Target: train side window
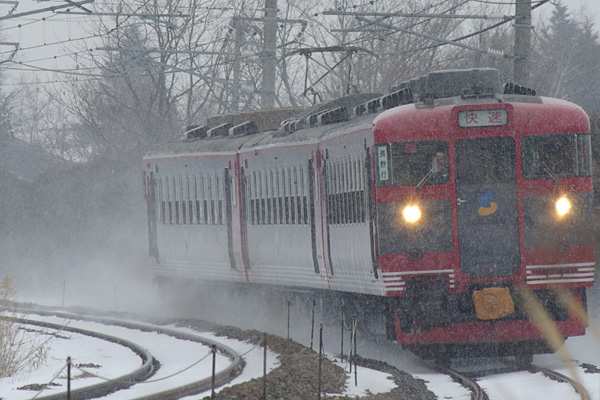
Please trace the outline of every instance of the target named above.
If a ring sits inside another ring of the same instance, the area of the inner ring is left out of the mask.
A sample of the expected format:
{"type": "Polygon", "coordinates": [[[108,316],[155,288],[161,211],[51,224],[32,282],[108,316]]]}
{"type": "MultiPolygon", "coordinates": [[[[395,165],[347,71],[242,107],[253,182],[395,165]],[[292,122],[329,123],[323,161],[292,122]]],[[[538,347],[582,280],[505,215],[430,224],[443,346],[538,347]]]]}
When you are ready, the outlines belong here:
{"type": "Polygon", "coordinates": [[[185,183],[182,187],[182,193],[183,193],[181,202],[182,214],[182,224],[186,225],[188,224],[187,213],[187,201],[189,193],[189,187],[187,183],[188,179],[186,175],[184,182],[185,183]]]}
{"type": "Polygon", "coordinates": [[[265,218],[266,212],[265,213],[264,188],[264,174],[262,170],[258,170],[258,192],[259,204],[258,225],[264,225],[265,218]]]}
{"type": "Polygon", "coordinates": [[[332,172],[331,163],[327,163],[325,168],[326,174],[325,173],[326,181],[326,186],[325,190],[326,196],[325,203],[326,201],[326,216],[327,222],[329,225],[332,221],[333,215],[333,210],[332,206],[333,202],[332,187],[332,172]]]}
{"type": "Polygon", "coordinates": [[[351,159],[349,164],[350,174],[350,189],[349,187],[350,192],[349,196],[350,200],[351,223],[357,223],[357,204],[356,197],[357,193],[356,186],[356,160],[351,159]]]}
{"type": "Polygon", "coordinates": [[[169,224],[174,224],[174,194],[175,190],[174,186],[175,184],[174,179],[171,179],[170,182],[173,182],[169,184],[168,193],[169,198],[168,202],[169,212],[169,224]]]}
{"type": "Polygon", "coordinates": [[[332,162],[330,166],[331,166],[331,203],[332,210],[331,211],[332,215],[331,222],[333,224],[339,224],[341,212],[341,205],[339,195],[339,189],[338,162],[332,162]]]}
{"type": "Polygon", "coordinates": [[[334,224],[337,211],[336,207],[335,186],[335,163],[330,161],[327,165],[327,175],[328,173],[327,182],[327,197],[328,201],[327,206],[327,219],[330,224],[334,224]]]}
{"type": "Polygon", "coordinates": [[[345,191],[345,183],[344,168],[345,160],[340,160],[337,165],[337,184],[338,182],[337,195],[339,200],[338,205],[339,203],[339,209],[338,224],[345,224],[346,220],[346,205],[344,193],[345,191]]]}
{"type": "Polygon", "coordinates": [[[344,223],[348,224],[352,222],[351,217],[351,208],[350,195],[349,197],[350,191],[350,183],[349,164],[349,160],[345,160],[342,165],[343,183],[343,190],[344,212],[344,223]]]}
{"type": "Polygon", "coordinates": [[[225,221],[225,210],[224,206],[225,192],[225,176],[223,171],[220,176],[217,174],[218,189],[219,187],[218,194],[218,213],[219,225],[224,225],[225,221]]]}
{"type": "Polygon", "coordinates": [[[209,200],[211,196],[210,187],[210,175],[207,174],[203,176],[203,186],[204,184],[203,193],[203,208],[204,224],[207,225],[211,223],[210,219],[209,208],[209,200]]]}
{"type": "Polygon", "coordinates": [[[279,224],[285,224],[285,215],[283,205],[284,188],[283,183],[283,169],[279,168],[277,170],[277,181],[278,189],[277,196],[278,218],[279,224]]]}
{"type": "Polygon", "coordinates": [[[218,209],[219,225],[223,225],[224,223],[223,212],[224,214],[223,201],[224,200],[220,199],[218,201],[218,209]]]}
{"type": "Polygon", "coordinates": [[[273,219],[273,224],[276,225],[278,224],[278,213],[277,200],[279,192],[278,191],[278,170],[279,169],[275,168],[272,171],[272,194],[271,192],[272,197],[273,219]]]}
{"type": "Polygon", "coordinates": [[[255,210],[254,189],[255,185],[254,180],[255,182],[255,177],[254,172],[249,172],[247,175],[247,192],[248,203],[250,218],[250,225],[256,225],[255,217],[256,215],[255,210]]]}
{"type": "Polygon", "coordinates": [[[273,181],[272,170],[266,170],[266,185],[265,190],[266,190],[265,194],[267,205],[266,224],[271,225],[272,223],[272,215],[273,211],[272,206],[272,185],[273,181]]]}
{"type": "Polygon", "coordinates": [[[218,207],[219,195],[219,182],[218,177],[215,173],[215,175],[211,176],[211,213],[212,225],[218,225],[219,223],[218,207]]]}
{"type": "Polygon", "coordinates": [[[290,212],[289,208],[290,206],[289,202],[290,184],[289,185],[290,180],[289,169],[285,166],[283,170],[284,180],[283,182],[284,186],[284,204],[285,222],[286,224],[290,224],[290,212]]]}
{"type": "Polygon", "coordinates": [[[261,222],[260,217],[260,209],[261,211],[260,203],[260,199],[261,193],[260,188],[261,182],[260,175],[260,171],[255,171],[256,181],[255,180],[256,186],[256,200],[254,206],[255,204],[256,210],[256,225],[260,225],[261,222]]]}
{"type": "Polygon", "coordinates": [[[291,222],[292,224],[296,224],[296,202],[297,182],[296,169],[295,167],[291,167],[290,174],[291,172],[291,181],[290,202],[291,222]]]}
{"type": "Polygon", "coordinates": [[[210,173],[205,175],[205,181],[204,179],[205,189],[204,203],[205,207],[204,211],[205,219],[205,225],[212,225],[213,221],[212,212],[212,176],[210,173]]]}
{"type": "Polygon", "coordinates": [[[302,167],[298,167],[297,172],[297,190],[296,194],[297,218],[297,224],[303,224],[303,215],[302,200],[303,190],[302,171],[302,167]]]}
{"type": "Polygon", "coordinates": [[[256,225],[260,225],[260,221],[259,217],[260,213],[260,199],[258,193],[258,186],[259,182],[258,177],[258,171],[254,171],[253,173],[254,177],[254,207],[255,219],[256,225]]]}
{"type": "Polygon", "coordinates": [[[361,187],[361,176],[362,176],[360,167],[361,163],[359,159],[355,159],[354,162],[355,184],[354,191],[355,189],[355,195],[354,199],[355,203],[355,215],[356,223],[361,223],[362,221],[360,217],[361,213],[360,193],[361,187]]]}
{"type": "Polygon", "coordinates": [[[336,165],[336,192],[338,212],[337,221],[338,224],[344,224],[344,214],[345,208],[343,196],[343,161],[339,161],[336,165]]]}
{"type": "Polygon", "coordinates": [[[175,181],[175,218],[176,224],[181,224],[181,211],[180,206],[181,208],[182,192],[182,188],[181,175],[179,175],[175,181]]]}
{"type": "Polygon", "coordinates": [[[194,201],[196,198],[196,190],[195,186],[196,182],[194,177],[190,176],[188,179],[188,183],[189,187],[188,192],[189,194],[187,207],[188,209],[188,223],[193,226],[196,222],[194,210],[194,201]]]}
{"type": "Polygon", "coordinates": [[[359,208],[360,222],[365,224],[366,220],[366,201],[365,194],[367,182],[365,182],[365,169],[366,169],[364,161],[361,158],[359,161],[359,208]]]}
{"type": "Polygon", "coordinates": [[[336,182],[337,186],[336,191],[336,196],[338,200],[337,203],[338,212],[337,221],[338,224],[344,224],[344,211],[345,206],[343,200],[343,174],[342,176],[343,162],[341,161],[336,164],[336,182]]]}
{"type": "Polygon", "coordinates": [[[165,223],[166,217],[166,206],[164,198],[163,186],[163,179],[157,179],[158,191],[158,198],[160,205],[160,212],[159,221],[163,224],[165,223]]]}
{"type": "Polygon", "coordinates": [[[197,192],[196,199],[196,220],[199,225],[204,224],[204,216],[202,204],[203,196],[204,196],[203,177],[201,174],[196,180],[196,188],[197,192]]]}
{"type": "Polygon", "coordinates": [[[301,196],[302,198],[302,223],[306,225],[308,222],[307,217],[308,219],[307,210],[307,195],[308,191],[307,186],[305,168],[301,167],[300,171],[302,190],[301,196]]]}
{"type": "Polygon", "coordinates": [[[348,172],[347,168],[348,164],[348,160],[344,160],[340,165],[340,175],[342,186],[342,224],[347,224],[349,221],[349,212],[350,207],[348,205],[348,172]]]}

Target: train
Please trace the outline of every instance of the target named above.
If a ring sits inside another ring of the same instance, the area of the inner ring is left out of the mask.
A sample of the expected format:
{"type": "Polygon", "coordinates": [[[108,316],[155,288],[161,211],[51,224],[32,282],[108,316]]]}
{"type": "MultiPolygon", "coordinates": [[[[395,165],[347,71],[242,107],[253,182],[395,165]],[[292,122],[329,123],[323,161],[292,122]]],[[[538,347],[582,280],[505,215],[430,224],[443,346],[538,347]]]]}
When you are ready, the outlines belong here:
{"type": "Polygon", "coordinates": [[[436,71],[398,85],[385,94],[355,94],[304,109],[263,110],[221,116],[208,125],[191,127],[181,139],[158,146],[144,155],[143,166],[151,271],[157,279],[180,279],[319,293],[342,299],[344,304],[380,316],[387,336],[411,350],[433,357],[456,354],[459,349],[483,349],[488,353],[514,356],[525,363],[535,354],[553,351],[528,311],[525,299],[533,296],[545,310],[561,338],[585,334],[586,321],[562,300],[565,293],[580,309],[586,309],[586,289],[595,283],[595,240],[593,222],[592,149],[589,118],[579,106],[563,100],[540,96],[533,90],[514,83],[501,84],[499,70],[488,68],[436,71]]]}

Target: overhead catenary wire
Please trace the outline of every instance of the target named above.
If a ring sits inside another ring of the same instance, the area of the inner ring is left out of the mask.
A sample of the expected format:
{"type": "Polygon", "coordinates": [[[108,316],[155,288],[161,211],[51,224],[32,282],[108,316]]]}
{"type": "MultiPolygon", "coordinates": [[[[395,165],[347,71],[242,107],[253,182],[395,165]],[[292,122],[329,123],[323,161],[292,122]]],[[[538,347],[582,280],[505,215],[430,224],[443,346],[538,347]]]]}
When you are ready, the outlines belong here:
{"type": "MultiPolygon", "coordinates": [[[[21,53],[40,48],[50,46],[60,45],[68,43],[96,38],[100,38],[105,36],[111,33],[119,27],[116,27],[111,30],[104,33],[91,35],[84,37],[74,39],[70,38],[66,40],[57,41],[52,43],[46,43],[42,45],[27,47],[29,48],[22,48],[21,53]]],[[[65,54],[51,57],[43,58],[39,58],[34,61],[56,60],[58,56],[59,57],[63,57],[71,55],[80,54],[81,51],[77,52],[74,52],[70,54],[65,54]]],[[[45,68],[41,68],[37,70],[43,70],[51,72],[64,72],[59,69],[45,68]]],[[[68,70],[64,73],[71,73],[68,70]]],[[[5,52],[0,52],[1,55],[5,52]]],[[[127,15],[133,15],[133,13],[127,15]]],[[[75,74],[80,75],[76,72],[75,74]]]]}

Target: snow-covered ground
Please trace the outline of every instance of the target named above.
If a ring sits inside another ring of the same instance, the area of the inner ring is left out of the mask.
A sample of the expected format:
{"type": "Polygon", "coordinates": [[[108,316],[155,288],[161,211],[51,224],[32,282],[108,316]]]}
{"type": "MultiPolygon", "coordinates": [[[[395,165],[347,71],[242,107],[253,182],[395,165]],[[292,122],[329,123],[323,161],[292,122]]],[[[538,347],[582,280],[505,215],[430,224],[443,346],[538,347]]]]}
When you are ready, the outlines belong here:
{"type": "MultiPolygon", "coordinates": [[[[46,363],[35,371],[23,373],[13,377],[0,380],[0,396],[7,399],[24,400],[59,392],[66,390],[66,358],[71,357],[73,365],[84,364],[89,367],[73,369],[71,386],[73,389],[98,383],[104,380],[113,379],[132,371],[141,365],[141,359],[130,350],[113,343],[69,332],[63,331],[51,340],[51,349],[46,363]],[[40,394],[35,390],[18,390],[27,385],[51,383],[51,381],[60,386],[51,386],[40,394]],[[83,371],[100,377],[84,376],[83,371]]],[[[157,373],[146,382],[137,384],[130,388],[102,397],[111,400],[126,400],[165,390],[198,380],[212,373],[212,359],[209,348],[198,343],[176,339],[166,335],[91,322],[72,320],[67,321],[57,317],[46,317],[27,315],[27,318],[94,331],[129,340],[138,344],[145,348],[162,363],[157,373]]],[[[207,332],[200,335],[221,342],[241,354],[247,363],[243,373],[223,388],[263,376],[263,349],[247,343],[215,336],[207,332]]],[[[349,385],[347,394],[356,395],[365,394],[367,390],[373,393],[389,391],[395,386],[386,374],[358,367],[359,378],[358,385],[349,385]]],[[[267,355],[267,367],[269,371],[277,366],[276,355],[269,351],[267,355]]],[[[221,370],[230,364],[224,356],[218,354],[216,362],[217,370],[221,370]]],[[[168,328],[188,333],[199,334],[189,329],[173,327],[168,328]]],[[[53,332],[49,329],[35,328],[37,331],[28,334],[38,336],[42,331],[53,332]]],[[[198,399],[210,394],[210,392],[188,397],[190,399],[198,399]]]]}
{"type": "MultiPolygon", "coordinates": [[[[80,306],[102,308],[108,311],[128,311],[157,316],[171,315],[172,311],[150,288],[149,278],[137,279],[120,279],[114,276],[96,279],[94,285],[65,283],[32,288],[16,286],[19,300],[60,307],[80,306]]],[[[432,371],[422,360],[393,343],[375,345],[367,341],[361,341],[359,336],[359,353],[365,357],[382,360],[426,382],[427,387],[441,399],[470,400],[470,392],[447,376],[432,371]]],[[[491,399],[529,399],[536,398],[570,400],[579,398],[569,385],[553,382],[540,375],[521,372],[480,378],[480,383],[487,391],[491,399]]],[[[4,391],[20,386],[27,382],[44,383],[64,365],[66,356],[71,355],[78,362],[73,349],[80,349],[85,358],[95,352],[78,343],[78,338],[66,343],[56,342],[53,346],[53,362],[32,374],[0,382],[0,396],[18,399],[31,397],[14,397],[6,395],[4,391]]],[[[150,333],[147,337],[139,332],[133,335],[136,342],[142,341],[157,358],[174,356],[178,353],[184,356],[177,366],[159,372],[165,374],[176,372],[198,360],[207,350],[201,349],[174,351],[150,333]]],[[[242,327],[263,330],[285,336],[285,320],[271,321],[270,311],[257,309],[255,313],[246,316],[208,315],[220,322],[233,323],[242,327]]],[[[580,363],[587,363],[600,366],[600,339],[588,329],[586,336],[569,338],[564,346],[572,358],[580,363]]],[[[366,389],[374,393],[390,390],[392,384],[385,374],[359,369],[359,388],[350,382],[348,389],[352,394],[364,394],[366,389]]],[[[245,356],[248,366],[241,377],[237,378],[235,382],[262,376],[262,352],[259,348],[245,356]]],[[[586,373],[580,368],[576,368],[577,375],[588,391],[592,400],[600,400],[600,373],[586,373]]],[[[534,357],[534,363],[570,376],[569,369],[561,363],[557,355],[539,355],[534,357]]],[[[292,319],[291,338],[305,345],[309,344],[309,328],[299,317],[292,319]]],[[[589,291],[591,317],[600,320],[600,289],[595,287],[589,291]]],[[[121,365],[120,354],[118,363],[109,356],[97,363],[104,366],[101,375],[116,376],[121,365]],[[114,370],[109,366],[115,364],[114,370]]],[[[339,347],[338,329],[330,326],[327,335],[325,348],[331,351],[339,347]]],[[[227,342],[229,346],[243,353],[249,350],[248,344],[227,342]]],[[[182,315],[194,317],[207,317],[194,314],[198,307],[193,310],[176,309],[182,315]]],[[[131,398],[130,394],[116,394],[110,399],[124,399],[131,398]]],[[[269,369],[276,365],[274,356],[269,356],[269,369]]],[[[97,353],[112,354],[111,345],[97,353]]],[[[112,334],[121,328],[109,327],[107,333],[112,334]]],[[[89,341],[91,347],[98,346],[97,342],[89,341]]],[[[194,373],[196,380],[202,372],[194,373]]],[[[482,360],[473,360],[477,366],[482,360]]],[[[82,278],[82,282],[90,282],[82,278]]],[[[138,390],[143,390],[140,384],[138,390]]],[[[202,397],[194,396],[189,399],[202,397]]]]}

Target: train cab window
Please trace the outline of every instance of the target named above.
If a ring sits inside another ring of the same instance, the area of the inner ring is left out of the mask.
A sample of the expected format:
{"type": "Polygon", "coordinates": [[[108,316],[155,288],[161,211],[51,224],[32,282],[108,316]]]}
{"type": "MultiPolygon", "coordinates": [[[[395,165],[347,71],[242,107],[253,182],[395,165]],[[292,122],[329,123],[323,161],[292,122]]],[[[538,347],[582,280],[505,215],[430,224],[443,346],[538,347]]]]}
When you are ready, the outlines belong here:
{"type": "Polygon", "coordinates": [[[448,182],[449,178],[448,151],[448,144],[443,141],[414,141],[383,144],[376,144],[375,149],[375,159],[377,167],[376,180],[378,186],[417,186],[442,184],[448,182]]]}
{"type": "Polygon", "coordinates": [[[495,137],[491,138],[479,138],[461,139],[457,141],[455,145],[456,177],[457,183],[464,184],[501,183],[514,181],[515,177],[515,147],[514,140],[510,137],[495,137]]]}
{"type": "Polygon", "coordinates": [[[591,153],[591,138],[589,134],[561,134],[557,135],[532,135],[524,137],[521,144],[522,170],[523,176],[528,179],[552,179],[574,177],[590,177],[592,172],[591,153]]]}

